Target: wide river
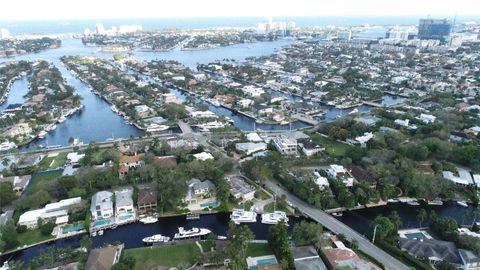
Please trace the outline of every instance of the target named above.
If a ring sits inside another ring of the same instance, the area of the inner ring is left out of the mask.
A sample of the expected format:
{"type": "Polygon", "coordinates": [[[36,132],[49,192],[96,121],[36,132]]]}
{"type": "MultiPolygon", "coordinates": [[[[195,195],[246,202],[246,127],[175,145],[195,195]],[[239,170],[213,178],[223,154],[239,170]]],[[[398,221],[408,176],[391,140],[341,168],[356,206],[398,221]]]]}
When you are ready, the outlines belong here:
{"type": "MultiPolygon", "coordinates": [[[[75,87],[77,93],[83,97],[84,110],[80,113],[74,115],[58,126],[56,130],[50,133],[43,139],[36,140],[29,145],[21,148],[22,151],[34,150],[40,147],[67,146],[70,138],[77,138],[84,143],[104,141],[110,139],[126,138],[142,136],[144,133],[133,126],[126,124],[122,118],[111,111],[109,105],[91,92],[87,85],[72,76],[60,61],[60,57],[67,55],[88,55],[112,59],[112,53],[103,52],[96,48],[84,46],[79,39],[63,39],[61,48],[46,50],[36,54],[21,55],[9,58],[0,58],[0,63],[13,60],[35,60],[40,59],[48,61],[58,67],[69,84],[75,87]]],[[[148,52],[134,51],[133,53],[136,58],[148,61],[156,59],[175,60],[193,69],[200,63],[208,63],[228,57],[237,61],[241,61],[248,57],[262,56],[271,54],[282,47],[291,44],[293,40],[279,40],[271,42],[261,42],[250,44],[242,44],[206,50],[194,51],[183,51],[176,49],[166,52],[148,52]]],[[[234,121],[234,125],[242,130],[284,130],[301,128],[309,126],[305,123],[296,121],[289,125],[256,124],[253,119],[234,113],[226,108],[209,105],[209,109],[219,115],[231,117],[234,121]]],[[[23,96],[28,92],[25,78],[14,82],[7,101],[0,106],[0,111],[10,104],[24,102],[23,96]]],[[[353,109],[343,110],[328,106],[324,106],[325,116],[326,121],[333,120],[339,115],[346,115],[353,109]]],[[[403,99],[385,94],[382,104],[393,104],[403,101],[403,99]]],[[[180,97],[185,99],[185,95],[174,89],[170,90],[180,97]]],[[[369,106],[362,106],[357,109],[362,112],[370,110],[369,106]]]]}

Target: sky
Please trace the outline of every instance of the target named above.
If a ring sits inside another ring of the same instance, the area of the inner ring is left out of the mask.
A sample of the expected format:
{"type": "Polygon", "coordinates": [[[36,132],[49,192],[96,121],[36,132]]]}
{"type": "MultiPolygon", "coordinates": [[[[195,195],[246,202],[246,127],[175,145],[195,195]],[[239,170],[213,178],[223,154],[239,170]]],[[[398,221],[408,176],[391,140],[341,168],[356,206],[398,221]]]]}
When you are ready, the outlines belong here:
{"type": "Polygon", "coordinates": [[[142,18],[173,18],[196,17],[230,17],[291,16],[428,16],[479,15],[480,20],[480,0],[327,0],[238,0],[232,1],[226,0],[93,0],[0,0],[0,20],[58,20],[91,19],[142,18]]]}

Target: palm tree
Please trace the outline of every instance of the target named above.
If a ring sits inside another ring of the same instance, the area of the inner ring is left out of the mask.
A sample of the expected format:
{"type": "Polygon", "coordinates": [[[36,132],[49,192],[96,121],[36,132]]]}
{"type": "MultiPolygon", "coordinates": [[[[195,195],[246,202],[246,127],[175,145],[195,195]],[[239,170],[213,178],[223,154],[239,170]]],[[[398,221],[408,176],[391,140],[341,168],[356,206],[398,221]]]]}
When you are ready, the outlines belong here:
{"type": "Polygon", "coordinates": [[[419,227],[423,227],[422,226],[423,221],[427,218],[427,214],[426,210],[422,208],[421,210],[420,208],[418,215],[417,214],[417,219],[419,222],[419,227]]]}

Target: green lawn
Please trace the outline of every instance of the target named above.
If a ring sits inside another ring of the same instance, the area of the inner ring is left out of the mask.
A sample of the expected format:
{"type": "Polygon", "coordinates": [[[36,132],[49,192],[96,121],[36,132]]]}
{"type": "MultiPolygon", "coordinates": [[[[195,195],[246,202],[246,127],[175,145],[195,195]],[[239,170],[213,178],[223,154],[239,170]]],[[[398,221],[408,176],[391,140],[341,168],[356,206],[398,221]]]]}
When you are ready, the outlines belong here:
{"type": "Polygon", "coordinates": [[[42,171],[42,170],[55,169],[60,167],[64,165],[66,161],[66,159],[68,152],[61,152],[55,157],[45,157],[39,164],[39,170],[42,171]]]}
{"type": "Polygon", "coordinates": [[[328,155],[337,157],[342,156],[344,155],[346,151],[350,148],[350,146],[336,141],[334,141],[326,137],[324,137],[316,133],[311,135],[311,139],[325,147],[325,151],[328,155]]]}
{"type": "Polygon", "coordinates": [[[247,257],[255,257],[268,255],[272,255],[273,253],[273,251],[272,251],[267,243],[251,243],[248,245],[247,252],[247,257]]]}
{"type": "MultiPolygon", "coordinates": [[[[274,206],[274,202],[272,202],[264,206],[264,212],[273,212],[275,207],[274,206]]],[[[277,204],[275,210],[283,211],[289,213],[291,212],[287,209],[287,208],[282,205],[277,204]]]]}
{"type": "Polygon", "coordinates": [[[179,244],[171,246],[148,247],[144,248],[129,249],[125,250],[125,255],[134,257],[136,261],[134,269],[138,270],[149,269],[155,266],[160,265],[168,267],[175,267],[181,264],[188,264],[190,267],[195,261],[195,256],[199,253],[199,249],[193,242],[188,244],[179,244]]]}
{"type": "Polygon", "coordinates": [[[46,236],[41,234],[40,229],[35,229],[37,230],[28,230],[24,233],[18,234],[19,246],[21,247],[24,245],[28,245],[43,241],[49,239],[53,238],[53,236],[49,235],[46,236]]]}
{"type": "Polygon", "coordinates": [[[256,198],[260,200],[265,200],[271,198],[271,196],[266,193],[266,192],[259,188],[255,193],[255,198],[256,198]]]}
{"type": "Polygon", "coordinates": [[[27,190],[28,194],[32,194],[37,191],[41,190],[41,187],[45,185],[46,183],[55,179],[61,176],[63,172],[59,171],[61,172],[53,172],[42,174],[36,175],[35,179],[33,181],[30,185],[27,190]]]}

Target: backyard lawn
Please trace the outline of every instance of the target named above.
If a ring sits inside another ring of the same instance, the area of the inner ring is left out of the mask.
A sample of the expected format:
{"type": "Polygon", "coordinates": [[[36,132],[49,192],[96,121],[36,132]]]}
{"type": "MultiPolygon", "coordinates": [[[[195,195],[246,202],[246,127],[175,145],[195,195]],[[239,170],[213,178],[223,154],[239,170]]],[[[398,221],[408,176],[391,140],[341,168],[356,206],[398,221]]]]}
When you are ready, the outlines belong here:
{"type": "Polygon", "coordinates": [[[68,152],[59,152],[58,155],[54,156],[48,156],[43,159],[39,164],[39,169],[40,171],[59,168],[64,165],[66,161],[66,159],[68,152]]]}
{"type": "Polygon", "coordinates": [[[200,252],[198,247],[193,243],[186,244],[180,244],[169,246],[148,247],[144,248],[129,249],[125,250],[125,255],[134,257],[136,261],[134,269],[142,270],[145,269],[149,269],[155,266],[160,265],[168,267],[176,267],[181,264],[186,264],[189,268],[195,261],[196,255],[200,252]]]}
{"type": "Polygon", "coordinates": [[[51,235],[42,235],[39,229],[35,229],[37,230],[28,230],[25,232],[18,234],[19,246],[20,247],[24,245],[27,245],[36,243],[49,239],[53,238],[53,236],[51,235]]]}
{"type": "Polygon", "coordinates": [[[272,251],[267,243],[251,243],[248,245],[247,252],[247,257],[255,257],[259,256],[272,255],[273,253],[273,251],[272,251]]]}
{"type": "Polygon", "coordinates": [[[62,171],[55,171],[57,172],[52,172],[41,174],[39,174],[35,175],[35,179],[32,179],[31,182],[28,187],[27,191],[30,195],[40,190],[43,185],[44,187],[46,183],[55,179],[61,176],[62,175],[62,171]]]}
{"type": "Polygon", "coordinates": [[[337,157],[342,156],[344,155],[346,151],[350,148],[350,146],[346,144],[331,140],[330,138],[321,136],[317,133],[315,133],[311,135],[311,139],[317,143],[318,143],[325,147],[325,152],[329,155],[337,157]]]}

